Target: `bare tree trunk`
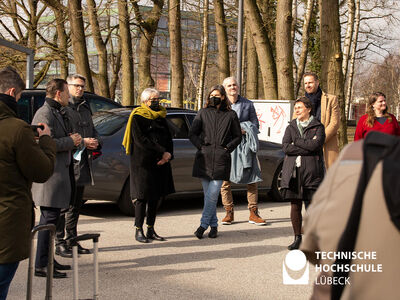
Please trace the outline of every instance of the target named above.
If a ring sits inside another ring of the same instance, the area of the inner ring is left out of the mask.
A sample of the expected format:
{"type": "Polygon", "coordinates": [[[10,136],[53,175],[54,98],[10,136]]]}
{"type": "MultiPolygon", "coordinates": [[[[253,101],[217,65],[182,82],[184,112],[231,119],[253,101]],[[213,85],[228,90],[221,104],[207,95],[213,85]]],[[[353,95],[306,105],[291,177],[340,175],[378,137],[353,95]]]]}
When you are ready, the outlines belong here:
{"type": "Polygon", "coordinates": [[[55,16],[56,22],[56,28],[58,45],[58,49],[57,53],[59,57],[58,59],[60,64],[60,78],[66,79],[68,75],[69,70],[68,47],[68,37],[65,28],[65,22],[67,21],[67,17],[66,12],[67,8],[62,4],[61,4],[60,0],[42,0],[42,2],[48,5],[52,10],[55,16]]]}
{"type": "Polygon", "coordinates": [[[272,48],[268,37],[263,25],[263,22],[259,10],[255,1],[249,0],[244,0],[244,9],[245,13],[250,29],[256,49],[257,53],[258,59],[261,63],[260,66],[263,79],[264,95],[265,99],[276,99],[278,95],[277,90],[277,80],[276,67],[275,62],[273,57],[272,48]]]}
{"type": "Polygon", "coordinates": [[[322,68],[321,69],[321,77],[322,85],[328,93],[336,95],[339,100],[340,114],[339,139],[339,147],[341,150],[346,143],[347,145],[347,127],[345,111],[344,90],[344,83],[342,69],[342,60],[341,41],[339,15],[339,5],[338,0],[327,1],[319,0],[321,23],[320,40],[322,68]]]}
{"type": "Polygon", "coordinates": [[[348,78],[347,82],[346,103],[346,115],[349,120],[350,118],[350,107],[352,95],[353,85],[354,74],[355,60],[357,48],[360,20],[360,0],[356,0],[355,3],[355,20],[354,29],[353,40],[351,48],[351,54],[349,68],[348,78]]]}
{"type": "Polygon", "coordinates": [[[202,28],[203,26],[202,35],[202,46],[201,65],[199,79],[199,83],[196,100],[197,104],[196,106],[198,110],[203,107],[204,88],[205,82],[205,76],[207,59],[208,45],[208,33],[209,35],[208,20],[209,0],[204,0],[203,15],[203,21],[202,28]]]}
{"type": "Polygon", "coordinates": [[[309,39],[310,24],[314,5],[315,0],[307,0],[307,4],[306,9],[303,26],[302,33],[302,43],[301,52],[298,64],[297,77],[295,93],[296,97],[298,96],[299,91],[307,60],[308,51],[309,39]]]}
{"type": "Polygon", "coordinates": [[[290,100],[294,99],[293,65],[293,47],[291,42],[292,10],[292,0],[280,0],[277,4],[276,40],[276,62],[278,85],[278,99],[283,99],[290,100]]]}
{"type": "Polygon", "coordinates": [[[89,21],[91,26],[92,30],[91,34],[98,53],[99,68],[98,73],[94,75],[97,80],[100,95],[109,98],[110,94],[109,86],[107,69],[108,61],[108,56],[107,52],[106,45],[103,40],[101,35],[101,31],[98,20],[97,9],[96,4],[94,0],[87,0],[89,21]]]}
{"type": "Polygon", "coordinates": [[[228,47],[227,26],[225,21],[224,4],[222,0],[215,0],[214,3],[215,19],[216,31],[218,47],[218,61],[219,77],[219,81],[222,82],[225,78],[230,76],[230,71],[229,54],[228,47]]]}
{"type": "Polygon", "coordinates": [[[253,40],[246,21],[246,33],[247,39],[246,37],[247,45],[247,60],[246,93],[246,97],[250,99],[258,99],[258,64],[257,55],[253,40]]]}
{"type": "Polygon", "coordinates": [[[161,16],[162,9],[164,4],[164,0],[153,0],[154,6],[153,6],[149,15],[145,21],[139,9],[138,0],[133,0],[131,1],[135,13],[135,17],[140,27],[141,31],[141,35],[139,45],[139,58],[138,73],[139,83],[138,96],[146,88],[154,86],[154,81],[151,75],[151,54],[152,46],[156,32],[158,27],[158,23],[161,16]]]}
{"type": "Polygon", "coordinates": [[[65,25],[64,25],[66,20],[65,11],[57,9],[58,8],[53,8],[53,11],[55,15],[56,19],[56,27],[58,39],[58,44],[59,50],[58,54],[60,55],[59,61],[60,65],[60,77],[64,79],[66,79],[68,75],[69,64],[68,55],[68,38],[65,29],[65,25]]]}
{"type": "Polygon", "coordinates": [[[297,1],[299,0],[293,0],[292,7],[292,14],[291,31],[291,44],[294,45],[296,29],[296,25],[298,16],[298,6],[297,1]]]}
{"type": "Polygon", "coordinates": [[[173,107],[183,107],[184,74],[182,52],[181,25],[180,0],[169,0],[169,18],[168,23],[170,39],[170,55],[171,77],[171,103],[173,107]]]}
{"type": "Polygon", "coordinates": [[[343,62],[342,67],[344,79],[348,78],[347,77],[347,72],[348,68],[350,51],[352,43],[352,39],[353,35],[355,18],[355,0],[347,0],[348,12],[348,16],[346,32],[343,44],[343,62]]]}
{"type": "Polygon", "coordinates": [[[76,72],[86,77],[86,82],[88,91],[94,92],[94,88],[91,74],[88,56],[87,51],[82,11],[81,0],[68,0],[68,12],[71,30],[70,31],[71,40],[73,48],[74,63],[76,68],[76,72]]]}
{"type": "MultiPolygon", "coordinates": [[[[111,99],[115,99],[115,93],[119,77],[119,74],[118,76],[121,66],[121,47],[116,55],[116,57],[115,58],[113,54],[112,63],[113,74],[110,86],[110,97],[111,99]]],[[[133,99],[134,99],[134,97],[130,97],[133,99]]]]}
{"type": "Polygon", "coordinates": [[[129,17],[127,5],[127,0],[118,0],[119,31],[121,55],[122,75],[121,73],[122,81],[121,89],[122,91],[122,104],[127,106],[128,105],[132,105],[135,103],[134,86],[134,70],[133,61],[132,38],[131,40],[129,17]]]}

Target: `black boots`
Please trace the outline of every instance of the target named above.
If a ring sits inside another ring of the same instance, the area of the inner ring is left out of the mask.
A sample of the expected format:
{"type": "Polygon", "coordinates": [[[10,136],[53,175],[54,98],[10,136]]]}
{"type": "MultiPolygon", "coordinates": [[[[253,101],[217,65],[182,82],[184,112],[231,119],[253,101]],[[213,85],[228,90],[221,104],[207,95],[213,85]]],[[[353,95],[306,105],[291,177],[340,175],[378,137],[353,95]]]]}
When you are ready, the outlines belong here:
{"type": "Polygon", "coordinates": [[[199,226],[195,232],[194,231],[194,235],[199,239],[202,239],[204,233],[206,229],[200,226],[199,226]]]}
{"type": "Polygon", "coordinates": [[[217,227],[211,227],[211,229],[208,235],[209,238],[216,238],[218,233],[217,227]]]}
{"type": "Polygon", "coordinates": [[[149,243],[149,241],[144,234],[143,230],[144,229],[140,227],[136,227],[135,239],[139,242],[144,243],[149,243]]]}
{"type": "Polygon", "coordinates": [[[299,247],[301,243],[302,239],[302,235],[296,235],[293,243],[288,246],[288,250],[292,250],[299,249],[299,247]]]}
{"type": "Polygon", "coordinates": [[[155,231],[153,226],[148,226],[147,233],[147,239],[155,240],[159,241],[163,241],[167,240],[165,238],[158,235],[157,234],[155,231]]]}

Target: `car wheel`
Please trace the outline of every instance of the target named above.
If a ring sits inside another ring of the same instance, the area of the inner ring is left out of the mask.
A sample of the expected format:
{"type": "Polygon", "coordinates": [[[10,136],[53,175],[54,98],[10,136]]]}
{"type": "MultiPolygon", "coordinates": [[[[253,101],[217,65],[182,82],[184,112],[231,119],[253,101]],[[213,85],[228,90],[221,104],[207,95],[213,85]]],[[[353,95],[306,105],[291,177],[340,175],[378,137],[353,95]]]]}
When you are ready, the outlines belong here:
{"type": "MultiPolygon", "coordinates": [[[[129,178],[128,178],[125,184],[120,198],[118,202],[118,206],[121,212],[126,215],[131,216],[135,216],[135,207],[136,199],[131,200],[130,193],[130,187],[129,178]]],[[[157,210],[160,208],[163,203],[164,198],[166,197],[161,197],[158,202],[157,205],[157,210]]]]}
{"type": "Polygon", "coordinates": [[[130,197],[130,193],[129,178],[128,178],[125,184],[119,200],[118,202],[118,206],[121,212],[126,215],[133,216],[135,215],[135,210],[134,201],[132,201],[130,197]]]}
{"type": "Polygon", "coordinates": [[[282,164],[280,164],[276,170],[274,176],[272,183],[271,190],[271,194],[274,201],[278,201],[280,202],[284,201],[284,200],[280,192],[281,187],[282,171],[282,164]]]}

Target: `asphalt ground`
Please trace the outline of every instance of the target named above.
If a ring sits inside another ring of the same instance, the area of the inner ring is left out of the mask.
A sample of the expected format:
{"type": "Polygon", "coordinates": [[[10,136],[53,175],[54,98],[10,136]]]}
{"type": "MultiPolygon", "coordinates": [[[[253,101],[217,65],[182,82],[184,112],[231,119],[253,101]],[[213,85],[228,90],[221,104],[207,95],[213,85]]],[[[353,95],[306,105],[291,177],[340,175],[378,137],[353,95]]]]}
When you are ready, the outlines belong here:
{"type": "MultiPolygon", "coordinates": [[[[154,242],[142,245],[134,240],[133,218],[121,215],[115,204],[90,201],[84,206],[79,223],[79,234],[100,232],[99,249],[99,299],[309,299],[312,291],[311,283],[315,277],[314,267],[310,267],[310,281],[308,285],[284,285],[282,279],[282,268],[285,257],[288,252],[287,247],[293,240],[291,223],[289,217],[290,203],[260,202],[259,207],[260,215],[268,221],[267,226],[258,226],[248,223],[249,212],[245,201],[241,200],[235,207],[235,223],[231,225],[219,225],[219,237],[213,240],[207,237],[208,230],[202,240],[198,240],[193,234],[199,223],[202,207],[202,198],[187,198],[189,199],[170,200],[162,206],[157,217],[155,229],[158,234],[167,238],[165,242],[154,242]]],[[[92,297],[93,285],[92,255],[81,255],[79,259],[79,281],[80,299],[88,299],[92,297]]],[[[21,262],[10,288],[8,299],[24,299],[26,295],[28,260],[21,262]]],[[[68,279],[53,279],[53,299],[73,299],[72,271],[67,271],[68,279]]],[[[45,299],[45,278],[34,277],[33,288],[33,299],[45,299]]],[[[220,204],[218,210],[219,221],[226,215],[220,204]]],[[[60,263],[71,263],[72,259],[56,257],[60,263]]],[[[92,242],[82,242],[83,246],[92,248],[92,242]]]]}

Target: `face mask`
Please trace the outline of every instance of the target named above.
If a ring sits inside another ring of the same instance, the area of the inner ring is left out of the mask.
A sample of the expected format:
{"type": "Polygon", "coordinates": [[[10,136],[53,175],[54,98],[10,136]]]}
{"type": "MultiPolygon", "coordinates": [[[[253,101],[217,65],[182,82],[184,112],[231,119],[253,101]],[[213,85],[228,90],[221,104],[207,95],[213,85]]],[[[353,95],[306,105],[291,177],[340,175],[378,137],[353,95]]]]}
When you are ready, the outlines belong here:
{"type": "Polygon", "coordinates": [[[157,101],[151,101],[151,105],[148,107],[154,111],[158,111],[159,109],[159,103],[161,102],[157,101]]]}
{"type": "Polygon", "coordinates": [[[210,97],[209,102],[209,106],[211,106],[215,107],[219,105],[220,103],[221,105],[221,98],[219,97],[210,97]]]}

